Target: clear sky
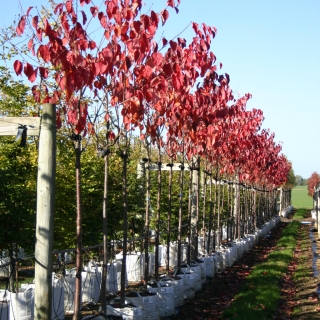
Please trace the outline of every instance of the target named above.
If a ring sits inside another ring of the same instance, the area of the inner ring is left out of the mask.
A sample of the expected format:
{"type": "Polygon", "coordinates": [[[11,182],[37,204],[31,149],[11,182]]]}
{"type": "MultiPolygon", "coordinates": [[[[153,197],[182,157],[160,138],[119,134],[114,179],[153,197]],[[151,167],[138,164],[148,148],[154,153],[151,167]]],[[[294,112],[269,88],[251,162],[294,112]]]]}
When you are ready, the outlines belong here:
{"type": "MultiPolygon", "coordinates": [[[[188,43],[192,40],[193,32],[191,25],[184,31],[191,21],[214,26],[218,29],[217,35],[212,44],[211,49],[217,57],[218,61],[224,63],[221,72],[229,73],[231,80],[231,88],[241,96],[247,93],[252,93],[252,98],[247,105],[248,109],[258,108],[263,110],[265,118],[263,127],[268,128],[275,133],[275,142],[282,142],[283,152],[292,163],[295,174],[308,178],[314,170],[320,172],[320,129],[319,120],[320,102],[317,96],[320,92],[320,0],[185,0],[180,0],[179,15],[170,9],[170,17],[165,27],[165,36],[169,39],[183,31],[181,35],[188,43]]],[[[0,27],[9,25],[20,11],[20,3],[25,10],[30,6],[38,6],[42,4],[46,4],[46,0],[10,0],[1,2],[0,27]]],[[[162,8],[166,0],[145,0],[147,10],[153,4],[153,10],[157,11],[162,8]]],[[[102,0],[95,0],[95,4],[99,5],[102,0]]]]}

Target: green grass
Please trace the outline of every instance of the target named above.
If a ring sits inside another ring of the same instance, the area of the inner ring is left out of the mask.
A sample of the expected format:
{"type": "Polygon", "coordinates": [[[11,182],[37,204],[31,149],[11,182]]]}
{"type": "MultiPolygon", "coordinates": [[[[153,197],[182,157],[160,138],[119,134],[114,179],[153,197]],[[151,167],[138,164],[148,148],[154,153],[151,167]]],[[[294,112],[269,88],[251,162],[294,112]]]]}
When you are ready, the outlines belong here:
{"type": "Polygon", "coordinates": [[[282,235],[277,244],[277,249],[271,253],[266,261],[255,266],[251,273],[247,278],[245,283],[240,293],[236,295],[232,304],[223,314],[223,318],[234,319],[260,320],[267,319],[272,319],[275,313],[281,297],[281,286],[280,281],[285,274],[288,266],[292,259],[296,244],[296,240],[298,236],[301,224],[297,221],[292,221],[283,231],[282,235]]]}
{"type": "Polygon", "coordinates": [[[296,208],[308,208],[312,209],[313,205],[313,201],[311,197],[308,194],[307,186],[297,186],[292,189],[292,205],[296,208]]]}
{"type": "Polygon", "coordinates": [[[304,208],[298,208],[293,217],[293,219],[298,221],[301,222],[306,218],[310,217],[310,209],[304,208]]]}

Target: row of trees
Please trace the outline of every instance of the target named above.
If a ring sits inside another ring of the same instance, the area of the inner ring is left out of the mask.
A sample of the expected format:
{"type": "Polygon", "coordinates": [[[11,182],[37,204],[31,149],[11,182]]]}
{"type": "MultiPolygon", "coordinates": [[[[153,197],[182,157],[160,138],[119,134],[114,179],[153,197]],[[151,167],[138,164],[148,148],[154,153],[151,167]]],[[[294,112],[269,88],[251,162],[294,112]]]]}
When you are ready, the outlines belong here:
{"type": "MultiPolygon", "coordinates": [[[[41,80],[30,89],[35,103],[55,103],[58,107],[57,126],[60,130],[58,138],[57,194],[55,223],[62,226],[55,233],[55,246],[69,245],[74,239],[71,223],[65,223],[66,218],[75,223],[71,213],[76,211],[77,269],[75,319],[79,317],[80,304],[82,239],[86,238],[85,227],[102,237],[104,252],[103,280],[106,274],[107,254],[107,241],[120,231],[123,242],[122,302],[124,299],[124,279],[128,232],[136,233],[135,228],[142,229],[138,222],[144,223],[144,249],[146,256],[146,281],[148,266],[148,247],[150,224],[153,216],[156,233],[156,251],[159,246],[162,215],[168,215],[167,238],[171,236],[171,222],[177,225],[176,236],[180,250],[183,234],[183,220],[187,219],[189,236],[197,239],[198,228],[191,228],[191,218],[197,227],[200,222],[199,204],[186,201],[184,194],[190,192],[190,198],[199,199],[199,174],[186,176],[184,169],[188,166],[191,172],[202,172],[210,187],[202,195],[208,195],[210,211],[204,199],[204,220],[209,226],[209,235],[214,221],[219,229],[222,211],[237,220],[240,227],[241,210],[230,211],[231,206],[223,205],[226,195],[217,200],[213,195],[213,181],[234,182],[235,198],[240,199],[240,187],[253,188],[268,196],[263,202],[273,209],[277,197],[275,189],[286,183],[291,167],[269,130],[261,129],[264,115],[260,109],[245,110],[250,94],[237,98],[230,87],[229,74],[219,74],[214,53],[210,51],[211,40],[215,37],[216,28],[205,25],[191,24],[195,34],[189,45],[183,37],[169,40],[162,36],[160,42],[155,42],[156,30],[168,20],[170,7],[178,11],[176,0],[169,0],[166,7],[159,13],[152,11],[142,13],[142,0],[107,1],[100,7],[93,5],[90,0],[70,1],[59,4],[52,2],[53,7],[40,13],[32,7],[22,16],[13,34],[7,33],[3,39],[22,57],[14,61],[14,69],[17,75],[25,75],[31,83],[41,80]],[[180,173],[170,172],[169,177],[164,177],[161,169],[164,162],[172,168],[174,162],[180,162],[180,173]],[[138,160],[142,159],[145,174],[143,183],[135,176],[138,160]],[[103,213],[102,233],[95,230],[101,209],[103,213]],[[153,162],[158,166],[156,177],[148,170],[153,162]],[[17,37],[25,36],[27,47],[17,44],[17,37]],[[121,206],[122,222],[116,214],[121,206]],[[156,202],[154,215],[152,215],[152,201],[156,202]],[[220,207],[214,214],[213,203],[220,207]],[[77,194],[75,204],[69,200],[77,194]],[[169,197],[163,198],[165,187],[169,197]],[[144,210],[139,199],[144,198],[144,210]],[[152,189],[156,184],[156,194],[152,189]],[[168,184],[163,181],[168,178],[168,184]]],[[[243,191],[243,199],[248,199],[247,205],[252,211],[254,200],[243,191]]],[[[13,151],[29,155],[35,142],[23,152],[14,146],[13,151]]],[[[217,183],[214,189],[216,195],[226,190],[217,183]]],[[[30,191],[34,191],[35,186],[30,176],[30,191]]],[[[88,234],[88,242],[97,240],[88,234]]],[[[29,112],[41,113],[41,108],[29,112]]],[[[8,115],[10,109],[4,109],[4,114],[8,115]]],[[[4,175],[11,173],[4,167],[4,175]]],[[[242,236],[239,228],[236,236],[242,236]]]]}

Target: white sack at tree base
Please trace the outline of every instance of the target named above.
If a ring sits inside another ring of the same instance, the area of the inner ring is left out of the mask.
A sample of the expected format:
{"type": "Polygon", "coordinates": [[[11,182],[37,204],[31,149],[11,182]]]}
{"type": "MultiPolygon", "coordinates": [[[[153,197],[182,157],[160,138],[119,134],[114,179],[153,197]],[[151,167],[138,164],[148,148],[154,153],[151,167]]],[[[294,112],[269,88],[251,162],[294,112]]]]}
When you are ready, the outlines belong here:
{"type": "Polygon", "coordinates": [[[184,299],[193,299],[195,296],[195,284],[194,271],[190,270],[188,269],[190,268],[181,268],[181,270],[182,274],[177,275],[182,278],[183,278],[184,282],[184,286],[183,290],[184,294],[184,299]]]}
{"type": "Polygon", "coordinates": [[[9,300],[9,319],[12,320],[33,320],[34,318],[34,288],[30,288],[26,290],[20,288],[18,293],[14,293],[10,292],[9,300]]]}
{"type": "Polygon", "coordinates": [[[75,279],[76,281],[75,273],[73,272],[67,272],[64,278],[64,301],[65,311],[68,312],[73,312],[74,310],[75,287],[75,279]]]}
{"type": "Polygon", "coordinates": [[[159,296],[155,293],[148,293],[133,291],[130,292],[126,294],[126,296],[129,300],[131,300],[134,305],[142,307],[142,320],[155,320],[160,319],[159,310],[159,296]]]}
{"type": "Polygon", "coordinates": [[[174,301],[175,307],[180,307],[184,305],[184,280],[182,277],[178,276],[174,277],[176,278],[166,277],[162,278],[160,281],[160,283],[164,283],[165,284],[169,283],[174,289],[174,301]]]}
{"type": "Polygon", "coordinates": [[[160,317],[163,318],[173,316],[175,315],[175,307],[174,292],[174,288],[173,286],[168,284],[166,285],[160,282],[160,288],[158,288],[159,300],[159,305],[160,317]]]}
{"type": "MultiPolygon", "coordinates": [[[[201,273],[201,268],[199,264],[197,262],[191,261],[190,266],[186,264],[182,264],[182,266],[185,265],[185,267],[180,269],[183,270],[181,271],[188,273],[189,271],[192,275],[193,279],[193,290],[196,292],[198,292],[202,290],[201,273]],[[192,272],[193,270],[193,274],[192,272]]],[[[186,277],[187,279],[187,276],[186,277]]]]}
{"type": "Polygon", "coordinates": [[[201,283],[203,286],[206,282],[207,281],[206,276],[206,267],[204,261],[202,257],[200,257],[198,263],[199,266],[201,271],[201,283]]]}
{"type": "Polygon", "coordinates": [[[214,260],[213,256],[208,256],[206,257],[202,257],[203,261],[204,259],[205,273],[206,277],[211,278],[215,277],[214,276],[214,260]]]}
{"type": "Polygon", "coordinates": [[[8,320],[9,318],[9,292],[6,290],[0,290],[0,319],[3,320],[8,320]]]}
{"type": "MultiPolygon", "coordinates": [[[[118,288],[117,269],[117,263],[107,264],[107,273],[106,286],[106,290],[109,294],[116,295],[118,292],[118,288]]],[[[102,267],[98,267],[99,276],[99,280],[100,286],[101,288],[102,276],[102,267]]]]}
{"type": "Polygon", "coordinates": [[[166,264],[166,257],[167,247],[163,245],[159,245],[158,254],[158,258],[159,266],[165,266],[166,264]]]}
{"type": "Polygon", "coordinates": [[[139,307],[126,306],[123,308],[115,308],[109,305],[107,305],[107,307],[106,314],[109,315],[120,316],[125,320],[143,320],[142,309],[143,308],[139,307]]]}
{"type": "Polygon", "coordinates": [[[126,258],[126,267],[128,280],[129,282],[133,281],[136,282],[141,281],[144,275],[144,262],[145,258],[144,254],[138,253],[136,254],[128,254],[126,258]]]}
{"type": "Polygon", "coordinates": [[[84,268],[85,271],[81,273],[82,280],[81,291],[81,301],[86,303],[90,302],[97,303],[99,302],[100,291],[101,275],[98,270],[98,268],[95,262],[91,261],[88,264],[88,266],[84,268]]]}
{"type": "MultiPolygon", "coordinates": [[[[62,320],[65,318],[64,305],[64,286],[62,280],[61,280],[57,278],[56,277],[54,272],[52,275],[52,309],[51,318],[57,320],[62,320]]],[[[31,290],[29,289],[35,290],[37,284],[33,283],[29,283],[27,284],[21,284],[21,289],[24,290],[31,290]]]]}
{"type": "MultiPolygon", "coordinates": [[[[121,279],[122,265],[122,261],[118,260],[120,261],[116,261],[117,269],[117,277],[118,291],[122,290],[121,289],[121,279]]],[[[128,275],[126,270],[125,275],[125,287],[128,287],[128,275]]]]}
{"type": "Polygon", "coordinates": [[[8,258],[1,258],[0,261],[0,277],[9,277],[9,266],[2,267],[4,266],[1,265],[8,264],[6,263],[10,262],[10,258],[6,257],[8,258]]]}

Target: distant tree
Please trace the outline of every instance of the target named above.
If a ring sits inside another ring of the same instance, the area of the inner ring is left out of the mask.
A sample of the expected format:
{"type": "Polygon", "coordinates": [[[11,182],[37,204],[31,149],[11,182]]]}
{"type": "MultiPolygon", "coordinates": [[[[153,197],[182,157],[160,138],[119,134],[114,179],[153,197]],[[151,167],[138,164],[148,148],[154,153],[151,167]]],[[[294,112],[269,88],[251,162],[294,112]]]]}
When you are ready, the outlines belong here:
{"type": "Polygon", "coordinates": [[[314,187],[318,185],[320,181],[320,177],[318,173],[317,172],[313,172],[308,180],[308,195],[312,197],[313,197],[314,193],[314,187]]]}
{"type": "Polygon", "coordinates": [[[300,175],[296,175],[295,178],[295,182],[297,186],[302,186],[307,184],[307,179],[305,179],[301,176],[300,175]]]}
{"type": "Polygon", "coordinates": [[[291,168],[288,174],[287,179],[285,186],[287,188],[291,188],[295,186],[296,185],[296,181],[294,173],[294,170],[291,168]]]}

